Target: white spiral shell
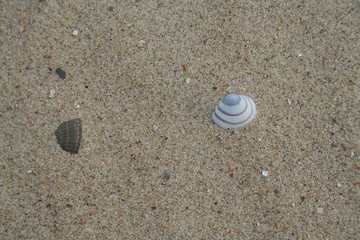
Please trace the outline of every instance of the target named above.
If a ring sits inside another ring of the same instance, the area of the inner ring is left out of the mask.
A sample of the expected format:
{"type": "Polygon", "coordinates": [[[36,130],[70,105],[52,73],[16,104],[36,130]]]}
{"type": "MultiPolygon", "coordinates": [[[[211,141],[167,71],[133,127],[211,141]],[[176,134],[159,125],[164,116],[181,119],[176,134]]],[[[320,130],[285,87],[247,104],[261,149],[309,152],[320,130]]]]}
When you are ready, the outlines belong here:
{"type": "Polygon", "coordinates": [[[252,121],[256,116],[256,107],[254,101],[249,97],[245,95],[231,94],[226,94],[223,98],[212,114],[212,121],[217,125],[223,128],[239,128],[244,127],[252,121]]]}

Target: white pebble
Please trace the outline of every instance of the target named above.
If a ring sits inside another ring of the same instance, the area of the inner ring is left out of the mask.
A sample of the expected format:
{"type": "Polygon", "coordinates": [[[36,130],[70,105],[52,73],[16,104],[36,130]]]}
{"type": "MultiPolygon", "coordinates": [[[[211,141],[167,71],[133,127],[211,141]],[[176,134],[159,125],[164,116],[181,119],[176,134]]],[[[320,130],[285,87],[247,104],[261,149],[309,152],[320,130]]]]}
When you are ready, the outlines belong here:
{"type": "Polygon", "coordinates": [[[188,78],[185,80],[186,84],[190,84],[191,79],[189,78],[188,78]]]}
{"type": "Polygon", "coordinates": [[[75,30],[72,32],[73,36],[77,36],[78,34],[78,30],[75,30]]]}
{"type": "Polygon", "coordinates": [[[265,170],[264,171],[263,169],[262,174],[264,177],[268,177],[269,176],[269,172],[265,170]]]}

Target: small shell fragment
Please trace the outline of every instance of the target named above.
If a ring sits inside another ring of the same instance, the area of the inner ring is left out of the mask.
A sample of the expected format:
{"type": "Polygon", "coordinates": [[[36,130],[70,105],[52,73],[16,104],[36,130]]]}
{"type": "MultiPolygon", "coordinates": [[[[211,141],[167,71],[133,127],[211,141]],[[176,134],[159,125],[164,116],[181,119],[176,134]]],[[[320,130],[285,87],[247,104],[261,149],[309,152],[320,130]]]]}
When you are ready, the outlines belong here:
{"type": "Polygon", "coordinates": [[[81,124],[81,120],[78,118],[61,123],[59,126],[56,130],[55,133],[57,140],[60,145],[62,149],[73,154],[78,153],[79,148],[80,144],[82,131],[81,124]]]}
{"type": "Polygon", "coordinates": [[[49,98],[54,98],[56,93],[55,89],[50,89],[49,98]]]}
{"type": "Polygon", "coordinates": [[[76,109],[80,108],[80,105],[76,102],[74,102],[74,106],[76,109]]]}
{"type": "Polygon", "coordinates": [[[140,48],[143,48],[144,47],[146,42],[144,40],[140,40],[138,44],[139,49],[140,48]]]}
{"type": "Polygon", "coordinates": [[[269,176],[269,172],[267,170],[263,170],[262,173],[262,174],[264,177],[268,177],[269,176]]]}
{"type": "Polygon", "coordinates": [[[254,101],[249,97],[244,95],[232,94],[226,94],[223,98],[212,114],[212,121],[219,126],[223,128],[239,128],[244,127],[252,121],[256,116],[256,107],[254,101]]]}

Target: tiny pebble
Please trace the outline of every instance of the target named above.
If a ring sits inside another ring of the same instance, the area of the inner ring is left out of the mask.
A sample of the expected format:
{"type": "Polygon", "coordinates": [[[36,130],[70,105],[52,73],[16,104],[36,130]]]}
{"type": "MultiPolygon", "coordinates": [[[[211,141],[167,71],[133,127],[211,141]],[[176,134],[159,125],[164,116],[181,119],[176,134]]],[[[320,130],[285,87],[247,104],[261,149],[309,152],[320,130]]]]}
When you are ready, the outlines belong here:
{"type": "Polygon", "coordinates": [[[352,157],[354,157],[355,156],[355,152],[353,150],[350,155],[352,157]]]}
{"type": "Polygon", "coordinates": [[[78,34],[78,30],[75,30],[72,32],[73,36],[77,36],[78,34]]]}
{"type": "Polygon", "coordinates": [[[191,79],[189,78],[188,78],[185,80],[186,84],[190,84],[191,79]]]}
{"type": "Polygon", "coordinates": [[[55,97],[55,93],[56,93],[55,89],[50,89],[49,99],[50,98],[54,98],[55,97]]]}
{"type": "Polygon", "coordinates": [[[158,130],[158,126],[154,124],[153,126],[153,130],[156,131],[158,130]]]}
{"type": "Polygon", "coordinates": [[[60,78],[65,79],[66,77],[66,73],[63,69],[59,68],[57,68],[56,71],[57,74],[60,78]]]}
{"type": "Polygon", "coordinates": [[[289,107],[292,103],[291,99],[286,100],[288,101],[288,102],[289,107]]]}
{"type": "Polygon", "coordinates": [[[103,112],[99,112],[97,116],[98,120],[102,121],[104,118],[104,113],[103,112]]]}
{"type": "Polygon", "coordinates": [[[265,177],[269,176],[269,172],[265,170],[263,170],[262,173],[263,176],[265,177]]]}
{"type": "Polygon", "coordinates": [[[322,214],[324,209],[322,208],[317,208],[317,212],[320,214],[322,214]]]}
{"type": "Polygon", "coordinates": [[[138,44],[138,47],[143,48],[145,45],[145,41],[144,40],[140,40],[138,44]]]}

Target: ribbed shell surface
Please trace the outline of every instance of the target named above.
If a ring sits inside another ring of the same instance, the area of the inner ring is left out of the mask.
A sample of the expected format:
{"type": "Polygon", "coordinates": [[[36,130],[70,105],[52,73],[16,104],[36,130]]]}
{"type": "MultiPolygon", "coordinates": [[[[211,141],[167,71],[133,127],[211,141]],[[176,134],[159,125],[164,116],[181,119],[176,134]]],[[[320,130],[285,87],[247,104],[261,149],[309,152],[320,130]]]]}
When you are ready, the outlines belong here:
{"type": "Polygon", "coordinates": [[[61,123],[59,126],[56,130],[55,133],[57,140],[63,150],[74,154],[78,152],[80,144],[82,131],[81,124],[81,120],[77,118],[61,123]]]}

